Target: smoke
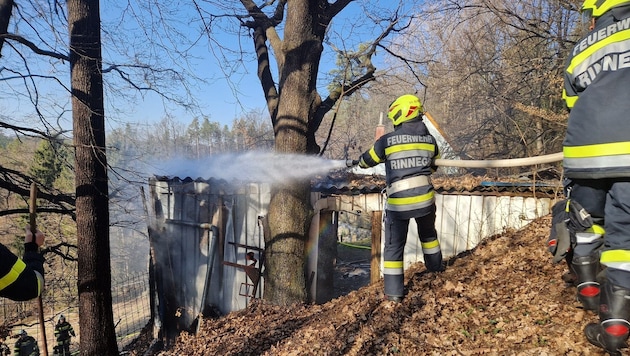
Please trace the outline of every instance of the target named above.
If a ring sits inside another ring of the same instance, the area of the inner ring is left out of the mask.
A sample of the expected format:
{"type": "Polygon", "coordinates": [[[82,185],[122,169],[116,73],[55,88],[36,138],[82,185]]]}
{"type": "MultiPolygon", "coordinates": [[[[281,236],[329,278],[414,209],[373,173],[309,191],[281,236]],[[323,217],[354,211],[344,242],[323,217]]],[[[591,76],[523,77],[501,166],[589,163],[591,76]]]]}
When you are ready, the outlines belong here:
{"type": "MultiPolygon", "coordinates": [[[[182,189],[173,192],[167,199],[161,200],[156,208],[164,211],[164,217],[170,221],[165,229],[157,229],[152,241],[155,255],[155,263],[163,267],[158,277],[162,282],[161,297],[165,299],[164,325],[167,330],[175,331],[175,326],[187,325],[209,303],[216,305],[224,312],[231,310],[241,302],[238,298],[242,278],[248,279],[235,269],[220,269],[219,253],[224,253],[223,258],[234,263],[244,263],[244,251],[226,243],[223,251],[218,251],[217,236],[209,233],[202,235],[202,231],[196,224],[209,221],[218,209],[226,208],[222,216],[226,218],[223,240],[249,246],[263,247],[264,236],[262,230],[246,222],[252,212],[258,215],[266,215],[268,192],[254,196],[247,195],[247,201],[233,197],[224,201],[215,193],[198,193],[192,200],[188,195],[190,190],[182,189]],[[175,319],[175,308],[182,305],[187,312],[175,319]],[[191,221],[192,225],[188,226],[182,221],[191,221]]],[[[294,180],[302,180],[337,169],[345,168],[345,161],[324,159],[318,156],[255,151],[243,153],[231,153],[212,155],[201,158],[171,158],[167,160],[154,161],[147,167],[154,176],[162,176],[170,178],[215,179],[237,183],[261,183],[280,184],[294,180]]]]}
{"type": "Polygon", "coordinates": [[[345,160],[331,160],[311,155],[289,154],[282,154],[271,152],[248,152],[246,153],[213,155],[198,159],[174,159],[153,164],[153,175],[183,178],[189,177],[195,179],[199,178],[206,179],[210,178],[264,183],[279,183],[310,178],[319,174],[324,174],[332,170],[345,168],[345,160]]]}

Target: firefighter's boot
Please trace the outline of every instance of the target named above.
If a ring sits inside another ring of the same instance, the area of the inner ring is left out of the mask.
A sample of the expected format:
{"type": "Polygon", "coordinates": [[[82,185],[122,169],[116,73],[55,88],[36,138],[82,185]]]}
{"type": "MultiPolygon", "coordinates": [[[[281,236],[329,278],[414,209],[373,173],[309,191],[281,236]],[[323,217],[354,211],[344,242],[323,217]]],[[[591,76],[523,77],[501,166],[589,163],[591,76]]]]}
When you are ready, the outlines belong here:
{"type": "Polygon", "coordinates": [[[586,326],[584,332],[586,337],[591,344],[603,348],[609,355],[620,356],[621,354],[620,349],[626,347],[626,341],[629,335],[630,329],[630,290],[625,289],[607,282],[603,282],[601,289],[599,315],[600,323],[591,323],[586,326]]]}
{"type": "Polygon", "coordinates": [[[425,253],[424,256],[425,265],[428,271],[431,272],[443,272],[445,269],[445,265],[444,265],[441,251],[436,252],[438,253],[430,253],[432,254],[425,253]]]}
{"type": "Polygon", "coordinates": [[[404,278],[403,274],[392,274],[394,275],[384,274],[384,288],[385,296],[387,300],[391,300],[399,302],[403,300],[404,294],[404,278]]]}
{"type": "Polygon", "coordinates": [[[584,309],[596,311],[600,304],[599,300],[600,296],[600,285],[596,278],[600,268],[599,257],[595,254],[587,256],[574,256],[572,263],[572,268],[577,277],[577,281],[575,283],[577,287],[577,298],[583,305],[584,309]]]}

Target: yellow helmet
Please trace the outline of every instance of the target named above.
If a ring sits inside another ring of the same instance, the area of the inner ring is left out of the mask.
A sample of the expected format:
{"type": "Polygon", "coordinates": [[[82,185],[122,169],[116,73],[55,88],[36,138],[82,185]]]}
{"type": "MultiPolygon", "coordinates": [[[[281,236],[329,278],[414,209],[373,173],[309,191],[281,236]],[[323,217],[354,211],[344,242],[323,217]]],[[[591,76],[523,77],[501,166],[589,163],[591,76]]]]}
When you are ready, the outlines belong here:
{"type": "Polygon", "coordinates": [[[581,10],[584,15],[587,15],[593,18],[597,18],[601,16],[612,8],[617,7],[623,5],[630,4],[630,0],[585,0],[582,6],[581,10]]]}
{"type": "Polygon", "coordinates": [[[407,95],[401,96],[394,101],[389,107],[388,114],[388,118],[393,122],[394,126],[397,126],[404,122],[408,121],[417,117],[423,113],[423,107],[421,102],[419,98],[413,95],[407,95]]]}

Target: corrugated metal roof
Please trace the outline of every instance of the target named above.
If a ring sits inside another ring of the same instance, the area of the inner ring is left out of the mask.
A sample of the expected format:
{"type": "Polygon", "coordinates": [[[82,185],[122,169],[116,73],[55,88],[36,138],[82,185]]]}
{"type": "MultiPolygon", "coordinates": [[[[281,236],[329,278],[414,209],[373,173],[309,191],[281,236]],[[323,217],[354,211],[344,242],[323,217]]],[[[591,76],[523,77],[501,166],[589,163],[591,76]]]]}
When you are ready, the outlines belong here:
{"type": "Polygon", "coordinates": [[[168,182],[171,186],[180,184],[184,185],[188,183],[204,183],[203,185],[204,193],[209,194],[221,194],[225,195],[238,194],[243,194],[260,185],[264,185],[269,183],[262,183],[232,180],[231,182],[224,179],[208,178],[196,177],[198,178],[184,177],[185,178],[170,176],[154,176],[153,179],[160,182],[168,182]]]}
{"type": "MultiPolygon", "coordinates": [[[[555,197],[562,194],[562,186],[560,178],[553,179],[554,173],[545,172],[544,177],[549,179],[541,180],[538,173],[535,180],[525,175],[516,178],[504,177],[495,179],[470,175],[451,177],[453,176],[432,176],[432,182],[436,191],[441,194],[497,195],[534,196],[544,196],[555,197]]],[[[362,175],[344,171],[338,171],[312,180],[313,191],[333,195],[355,195],[381,192],[386,186],[385,177],[380,175],[362,175]]]]}
{"type": "Polygon", "coordinates": [[[383,176],[375,175],[365,175],[357,174],[346,171],[336,171],[324,176],[316,178],[312,180],[312,191],[328,194],[349,195],[354,195],[374,193],[380,193],[385,187],[385,179],[383,176]]]}
{"type": "MultiPolygon", "coordinates": [[[[483,176],[466,175],[462,176],[433,176],[432,181],[436,191],[441,194],[495,195],[538,196],[556,197],[562,194],[562,186],[559,174],[552,170],[546,170],[542,172],[536,172],[536,179],[530,176],[524,175],[517,177],[504,177],[494,178],[483,176]]],[[[384,176],[376,174],[367,175],[357,174],[347,170],[331,171],[326,176],[318,176],[311,180],[312,191],[328,195],[354,195],[378,193],[382,192],[386,185],[384,176]]],[[[203,182],[208,184],[208,189],[225,194],[231,194],[240,192],[253,182],[239,181],[227,181],[223,179],[207,178],[200,177],[196,178],[186,177],[154,176],[157,181],[179,182],[183,183],[192,182],[203,182]]]]}

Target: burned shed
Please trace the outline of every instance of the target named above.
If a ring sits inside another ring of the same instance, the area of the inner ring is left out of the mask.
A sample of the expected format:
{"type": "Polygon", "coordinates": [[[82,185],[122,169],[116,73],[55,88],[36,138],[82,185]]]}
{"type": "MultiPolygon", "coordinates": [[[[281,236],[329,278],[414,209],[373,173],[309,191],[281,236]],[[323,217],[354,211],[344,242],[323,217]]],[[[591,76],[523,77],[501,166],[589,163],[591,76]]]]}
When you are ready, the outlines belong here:
{"type": "MultiPolygon", "coordinates": [[[[271,195],[271,184],[208,179],[155,177],[150,180],[150,194],[153,208],[149,223],[153,271],[155,323],[167,340],[173,340],[181,330],[191,330],[199,318],[214,307],[222,314],[245,308],[255,298],[262,297],[264,285],[262,274],[264,267],[264,224],[271,195]]],[[[436,227],[445,259],[477,246],[484,238],[511,228],[519,229],[534,219],[548,214],[558,194],[558,182],[547,183],[538,181],[501,183],[476,181],[462,190],[461,177],[456,185],[435,179],[437,215],[436,227]]],[[[383,232],[384,180],[377,176],[362,177],[359,181],[345,175],[336,179],[330,176],[312,182],[311,204],[314,210],[306,254],[309,298],[314,302],[322,303],[331,299],[333,267],[338,239],[338,217],[340,212],[358,212],[371,215],[371,240],[370,280],[375,281],[382,277],[382,256],[383,232]]],[[[405,250],[405,266],[424,260],[414,224],[410,224],[409,238],[405,250]]]]}
{"type": "Polygon", "coordinates": [[[149,184],[153,210],[150,222],[150,238],[153,270],[156,292],[154,297],[156,325],[160,326],[165,338],[171,341],[180,331],[190,329],[201,315],[208,312],[207,308],[216,308],[222,313],[245,308],[253,297],[261,297],[263,281],[260,277],[264,256],[264,239],[260,220],[265,216],[270,198],[270,187],[266,184],[243,183],[237,184],[223,180],[158,177],[153,177],[149,184]]]}

